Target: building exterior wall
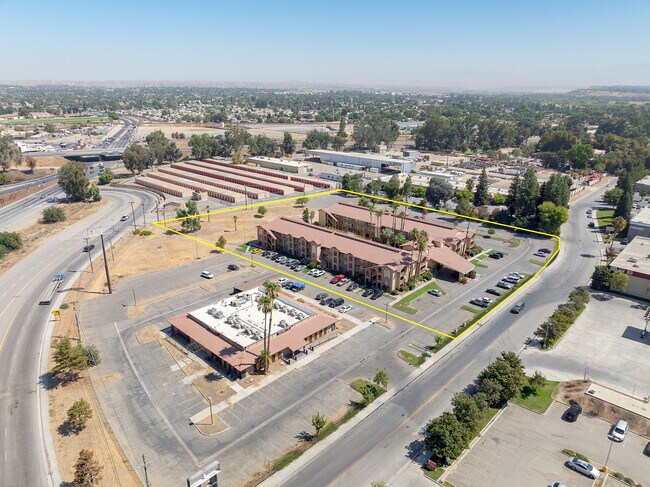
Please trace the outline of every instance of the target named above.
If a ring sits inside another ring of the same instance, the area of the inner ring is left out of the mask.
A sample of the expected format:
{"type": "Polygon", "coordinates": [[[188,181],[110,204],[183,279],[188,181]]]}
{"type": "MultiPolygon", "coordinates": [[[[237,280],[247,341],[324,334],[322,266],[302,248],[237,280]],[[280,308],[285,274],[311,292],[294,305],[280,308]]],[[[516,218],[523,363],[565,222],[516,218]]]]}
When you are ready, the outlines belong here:
{"type": "Polygon", "coordinates": [[[630,224],[627,236],[629,242],[634,238],[639,236],[644,237],[650,237],[650,226],[642,223],[632,221],[630,224]]]}

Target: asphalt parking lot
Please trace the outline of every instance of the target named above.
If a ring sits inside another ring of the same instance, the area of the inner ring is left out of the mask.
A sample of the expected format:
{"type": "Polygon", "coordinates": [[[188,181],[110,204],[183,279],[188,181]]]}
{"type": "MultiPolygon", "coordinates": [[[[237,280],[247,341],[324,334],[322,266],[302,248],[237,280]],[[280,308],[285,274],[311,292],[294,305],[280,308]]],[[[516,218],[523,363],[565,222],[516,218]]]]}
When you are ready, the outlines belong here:
{"type": "Polygon", "coordinates": [[[521,356],[528,370],[541,370],[549,379],[562,380],[582,378],[584,374],[590,379],[639,398],[650,394],[650,337],[646,336],[645,341],[639,337],[645,325],[643,317],[645,310],[639,308],[640,302],[628,298],[616,297],[606,301],[600,301],[592,297],[586,309],[553,350],[543,352],[536,348],[530,347],[522,352],[521,356]]]}
{"type": "MultiPolygon", "coordinates": [[[[611,444],[608,467],[640,482],[650,480],[650,458],[643,456],[642,451],[648,440],[629,432],[623,443],[612,443],[607,437],[611,425],[599,419],[581,415],[575,423],[568,423],[561,419],[566,407],[558,402],[552,404],[546,414],[541,415],[511,404],[447,479],[457,487],[469,487],[495,485],[502,487],[547,486],[557,481],[572,487],[592,485],[593,481],[571,470],[564,464],[569,458],[561,452],[564,447],[585,455],[599,469],[605,461],[611,444]]],[[[607,482],[617,482],[613,479],[607,482]]]]}

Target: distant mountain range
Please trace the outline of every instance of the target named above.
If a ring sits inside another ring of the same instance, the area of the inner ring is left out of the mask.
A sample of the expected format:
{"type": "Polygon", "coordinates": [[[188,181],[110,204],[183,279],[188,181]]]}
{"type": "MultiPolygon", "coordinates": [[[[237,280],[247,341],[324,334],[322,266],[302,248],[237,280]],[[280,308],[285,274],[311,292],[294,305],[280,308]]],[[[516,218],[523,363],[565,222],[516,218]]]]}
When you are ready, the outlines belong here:
{"type": "Polygon", "coordinates": [[[600,98],[615,99],[629,101],[650,101],[650,86],[596,86],[588,88],[574,90],[567,93],[568,96],[572,96],[580,98],[600,98]]]}

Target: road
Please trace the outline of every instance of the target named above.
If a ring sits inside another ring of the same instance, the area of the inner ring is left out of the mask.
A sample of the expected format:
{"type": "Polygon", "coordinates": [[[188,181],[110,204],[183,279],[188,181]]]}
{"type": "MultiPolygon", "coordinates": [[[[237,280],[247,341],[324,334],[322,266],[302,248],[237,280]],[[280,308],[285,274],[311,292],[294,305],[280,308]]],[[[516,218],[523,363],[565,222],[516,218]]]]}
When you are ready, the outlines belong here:
{"type": "Polygon", "coordinates": [[[119,216],[131,211],[130,201],[136,201],[136,215],[142,215],[142,202],[150,209],[155,205],[155,197],[147,193],[109,188],[102,193],[112,203],[101,208],[91,216],[59,232],[0,276],[0,360],[0,453],[0,486],[40,486],[51,485],[59,479],[50,477],[45,448],[50,431],[42,428],[41,418],[44,410],[44,416],[47,422],[47,404],[42,408],[43,381],[40,375],[40,364],[47,347],[41,347],[49,341],[45,327],[53,307],[37,305],[39,298],[54,273],[62,272],[68,276],[63,286],[69,286],[76,273],[83,272],[88,261],[88,255],[82,252],[83,238],[89,234],[97,235],[102,226],[106,237],[110,236],[114,239],[128,229],[132,222],[119,222],[119,216]]]}
{"type": "Polygon", "coordinates": [[[270,479],[272,484],[288,487],[310,485],[360,486],[375,480],[395,481],[394,485],[401,485],[397,480],[397,473],[406,468],[423,451],[421,431],[428,421],[450,407],[450,400],[453,393],[461,391],[473,382],[479,372],[504,350],[520,351],[524,342],[557,305],[565,301],[568,294],[574,287],[587,283],[593,270],[593,255],[598,255],[599,251],[595,236],[586,226],[585,211],[605,192],[602,186],[572,205],[570,222],[565,226],[562,251],[553,265],[539,276],[538,281],[530,285],[519,300],[526,302],[526,309],[521,315],[514,315],[503,310],[499,313],[435,365],[409,383],[401,384],[397,394],[347,433],[338,438],[313,459],[294,471],[280,484],[278,479],[270,479]]]}

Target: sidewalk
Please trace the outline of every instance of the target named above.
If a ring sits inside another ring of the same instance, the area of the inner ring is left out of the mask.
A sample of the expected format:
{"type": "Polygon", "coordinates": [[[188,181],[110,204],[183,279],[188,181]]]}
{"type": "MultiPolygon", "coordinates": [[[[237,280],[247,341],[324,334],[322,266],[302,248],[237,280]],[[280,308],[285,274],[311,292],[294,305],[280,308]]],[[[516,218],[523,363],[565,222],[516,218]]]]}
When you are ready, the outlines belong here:
{"type": "Polygon", "coordinates": [[[644,417],[650,420],[650,402],[646,402],[602,385],[598,384],[592,382],[586,393],[587,394],[616,406],[617,406],[644,417]]]}

